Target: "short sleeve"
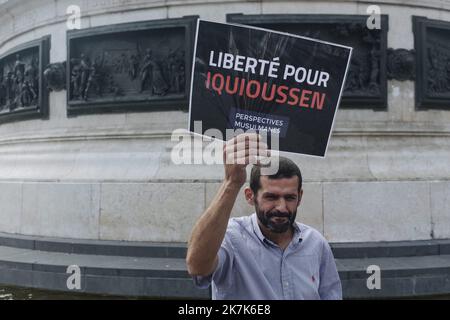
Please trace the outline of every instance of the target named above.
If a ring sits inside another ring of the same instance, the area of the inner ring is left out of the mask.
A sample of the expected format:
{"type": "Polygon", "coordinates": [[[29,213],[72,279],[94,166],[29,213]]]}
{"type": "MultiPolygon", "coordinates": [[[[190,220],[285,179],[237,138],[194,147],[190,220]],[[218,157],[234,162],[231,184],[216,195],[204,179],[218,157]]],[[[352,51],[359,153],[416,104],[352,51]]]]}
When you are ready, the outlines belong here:
{"type": "Polygon", "coordinates": [[[230,286],[232,282],[233,266],[234,256],[234,252],[228,235],[226,235],[224,241],[223,241],[218,253],[218,263],[216,268],[212,274],[208,276],[193,276],[194,283],[198,288],[205,289],[210,286],[212,281],[214,281],[214,284],[218,287],[226,288],[230,286]]]}

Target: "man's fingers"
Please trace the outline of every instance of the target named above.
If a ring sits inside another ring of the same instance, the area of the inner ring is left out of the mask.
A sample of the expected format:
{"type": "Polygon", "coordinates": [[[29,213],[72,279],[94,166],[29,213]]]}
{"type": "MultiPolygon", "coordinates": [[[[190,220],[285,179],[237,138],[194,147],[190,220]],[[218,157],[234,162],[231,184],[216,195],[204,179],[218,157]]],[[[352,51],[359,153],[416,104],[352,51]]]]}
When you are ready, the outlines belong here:
{"type": "Polygon", "coordinates": [[[245,148],[237,148],[237,152],[232,146],[225,148],[225,153],[227,158],[239,158],[251,155],[254,156],[258,156],[265,157],[269,156],[270,152],[265,148],[249,148],[251,149],[245,148]]]}
{"type": "Polygon", "coordinates": [[[226,143],[229,144],[235,144],[245,142],[247,141],[247,143],[250,142],[257,143],[263,141],[261,135],[254,133],[243,133],[245,134],[241,134],[231,139],[226,143]]]}
{"type": "Polygon", "coordinates": [[[258,151],[259,150],[262,154],[267,152],[267,146],[265,145],[259,147],[255,146],[236,145],[232,146],[234,145],[231,146],[226,146],[224,151],[227,153],[238,153],[245,152],[249,150],[253,150],[252,152],[258,151]]]}
{"type": "Polygon", "coordinates": [[[226,162],[226,164],[233,164],[246,165],[250,163],[255,164],[261,163],[261,160],[266,158],[270,156],[270,152],[268,150],[268,145],[264,142],[259,134],[253,133],[246,133],[237,136],[230,140],[224,144],[224,159],[226,162]]]}
{"type": "Polygon", "coordinates": [[[228,152],[234,151],[235,152],[240,151],[246,149],[252,149],[250,148],[264,150],[268,149],[268,145],[264,142],[261,141],[257,143],[254,141],[250,141],[245,141],[229,143],[228,142],[225,146],[226,150],[228,152]]]}
{"type": "Polygon", "coordinates": [[[267,156],[268,152],[268,150],[264,148],[258,148],[260,149],[252,148],[250,149],[248,149],[240,150],[236,152],[235,153],[237,157],[252,156],[267,156]]]}
{"type": "Polygon", "coordinates": [[[260,149],[249,149],[247,150],[243,150],[236,152],[227,153],[225,158],[226,164],[257,164],[264,163],[270,155],[270,151],[266,150],[264,152],[260,149]]]}

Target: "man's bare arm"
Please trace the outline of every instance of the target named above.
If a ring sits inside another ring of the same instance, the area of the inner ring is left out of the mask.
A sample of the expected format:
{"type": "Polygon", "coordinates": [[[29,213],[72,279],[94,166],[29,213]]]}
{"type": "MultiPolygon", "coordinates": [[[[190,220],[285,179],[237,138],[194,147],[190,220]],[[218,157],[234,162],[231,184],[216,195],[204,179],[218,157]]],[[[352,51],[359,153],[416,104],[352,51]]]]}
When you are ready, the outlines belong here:
{"type": "Polygon", "coordinates": [[[258,141],[259,137],[255,134],[245,134],[237,137],[227,142],[224,147],[225,176],[224,181],[212,202],[196,223],[193,229],[189,243],[186,261],[189,274],[193,275],[206,276],[211,274],[217,266],[218,260],[218,252],[224,238],[231,212],[239,192],[246,179],[246,167],[249,163],[251,158],[257,155],[267,155],[267,145],[260,142],[259,145],[250,143],[251,142],[258,141]]]}
{"type": "Polygon", "coordinates": [[[187,262],[188,270],[191,275],[201,275],[205,276],[211,274],[215,269],[217,265],[217,254],[224,237],[231,212],[241,186],[227,182],[223,182],[219,190],[211,204],[197,222],[193,229],[189,243],[187,258],[187,262]]]}

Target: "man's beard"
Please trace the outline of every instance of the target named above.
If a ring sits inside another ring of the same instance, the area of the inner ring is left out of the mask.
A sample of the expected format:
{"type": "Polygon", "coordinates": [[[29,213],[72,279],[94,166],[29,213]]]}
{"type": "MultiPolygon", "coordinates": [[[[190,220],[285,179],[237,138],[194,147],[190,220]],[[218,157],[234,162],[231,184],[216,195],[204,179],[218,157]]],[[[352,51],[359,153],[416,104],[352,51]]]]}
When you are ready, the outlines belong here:
{"type": "Polygon", "coordinates": [[[287,231],[295,222],[296,217],[297,213],[297,208],[293,213],[289,213],[289,211],[281,212],[283,211],[274,210],[267,212],[260,210],[258,205],[256,202],[255,207],[256,213],[259,220],[262,224],[271,231],[275,233],[283,233],[287,231]],[[285,218],[285,222],[276,222],[276,217],[285,218]]]}

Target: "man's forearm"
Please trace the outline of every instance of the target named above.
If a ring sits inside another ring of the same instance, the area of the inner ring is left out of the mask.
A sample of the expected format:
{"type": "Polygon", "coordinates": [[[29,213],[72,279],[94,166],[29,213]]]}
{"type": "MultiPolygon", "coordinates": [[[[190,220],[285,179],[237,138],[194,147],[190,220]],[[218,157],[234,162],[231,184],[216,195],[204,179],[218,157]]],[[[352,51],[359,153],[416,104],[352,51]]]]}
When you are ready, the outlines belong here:
{"type": "Polygon", "coordinates": [[[217,254],[224,238],[231,212],[241,186],[224,181],[212,202],[197,222],[193,229],[189,243],[187,257],[187,262],[188,270],[191,275],[209,275],[214,271],[217,261],[217,254]]]}

